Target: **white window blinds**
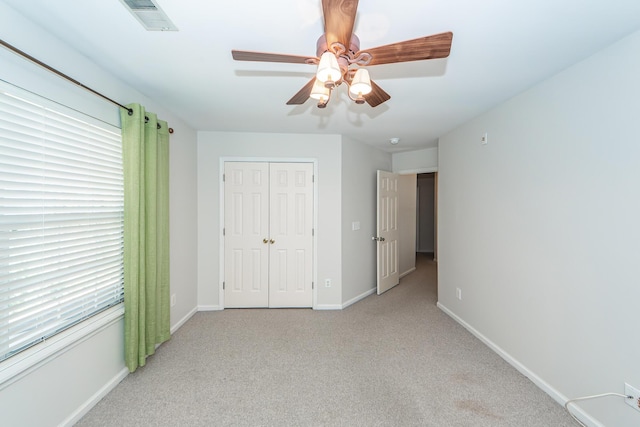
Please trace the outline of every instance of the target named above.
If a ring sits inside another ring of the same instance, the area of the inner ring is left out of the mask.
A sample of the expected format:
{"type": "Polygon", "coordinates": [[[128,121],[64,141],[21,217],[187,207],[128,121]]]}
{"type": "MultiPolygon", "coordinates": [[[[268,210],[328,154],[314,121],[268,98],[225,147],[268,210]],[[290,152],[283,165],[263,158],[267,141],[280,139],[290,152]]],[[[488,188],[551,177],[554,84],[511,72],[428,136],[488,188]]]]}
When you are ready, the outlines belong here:
{"type": "Polygon", "coordinates": [[[80,119],[78,114],[69,114],[61,107],[52,109],[48,102],[18,97],[0,88],[0,361],[5,359],[123,300],[123,179],[120,129],[87,118],[80,119]]]}

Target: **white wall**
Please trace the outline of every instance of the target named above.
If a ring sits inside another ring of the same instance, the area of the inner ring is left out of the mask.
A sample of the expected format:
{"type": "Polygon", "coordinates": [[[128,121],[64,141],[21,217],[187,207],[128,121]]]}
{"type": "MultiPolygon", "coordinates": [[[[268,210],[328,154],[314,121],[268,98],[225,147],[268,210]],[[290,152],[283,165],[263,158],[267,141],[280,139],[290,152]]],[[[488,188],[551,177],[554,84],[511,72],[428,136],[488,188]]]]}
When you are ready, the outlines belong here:
{"type": "Polygon", "coordinates": [[[317,287],[316,308],[340,308],[342,299],[341,236],[341,137],[337,135],[238,133],[230,132],[199,132],[198,137],[198,283],[198,304],[201,309],[220,309],[221,268],[220,263],[221,222],[220,211],[220,158],[237,158],[278,160],[315,159],[319,165],[315,183],[318,187],[318,198],[316,202],[318,215],[316,235],[317,247],[316,283],[323,284],[317,287]],[[323,287],[325,279],[332,279],[331,288],[323,287]]]}
{"type": "Polygon", "coordinates": [[[392,156],[392,172],[397,173],[406,174],[415,173],[434,172],[438,170],[438,148],[428,148],[424,149],[416,150],[406,152],[394,153],[392,156]]]}
{"type": "MultiPolygon", "coordinates": [[[[177,305],[171,309],[172,329],[196,308],[196,251],[197,247],[196,216],[196,133],[172,113],[106,73],[100,68],[29,21],[0,1],[0,26],[3,30],[2,39],[80,81],[84,84],[122,103],[139,102],[168,122],[175,132],[171,137],[170,160],[171,292],[177,295],[177,305]]],[[[121,319],[15,382],[0,385],[0,424],[10,426],[55,426],[72,420],[96,401],[92,400],[113,386],[126,374],[123,358],[123,323],[121,319]]],[[[0,79],[4,80],[111,123],[119,126],[119,113],[118,108],[40,68],[0,47],[0,79]]]]}
{"type": "Polygon", "coordinates": [[[417,174],[399,175],[399,210],[398,214],[399,230],[399,269],[400,277],[410,273],[415,270],[416,262],[416,233],[417,211],[416,206],[417,174]]]}
{"type": "MultiPolygon", "coordinates": [[[[640,388],[640,343],[637,316],[640,311],[639,261],[640,257],[640,119],[640,31],[440,138],[439,152],[439,305],[493,346],[556,399],[607,392],[623,392],[625,381],[640,388]],[[489,144],[483,147],[479,142],[484,131],[489,133],[489,144]],[[456,287],[462,288],[463,300],[456,300],[456,287]]],[[[591,417],[608,426],[640,426],[640,413],[625,405],[622,398],[607,398],[580,404],[591,417]]]]}
{"type": "Polygon", "coordinates": [[[344,137],[342,147],[342,281],[343,285],[342,294],[342,302],[345,307],[376,290],[376,244],[371,238],[376,235],[376,180],[377,170],[391,170],[391,154],[353,140],[344,137]],[[360,222],[360,230],[352,230],[353,222],[360,222]]]}

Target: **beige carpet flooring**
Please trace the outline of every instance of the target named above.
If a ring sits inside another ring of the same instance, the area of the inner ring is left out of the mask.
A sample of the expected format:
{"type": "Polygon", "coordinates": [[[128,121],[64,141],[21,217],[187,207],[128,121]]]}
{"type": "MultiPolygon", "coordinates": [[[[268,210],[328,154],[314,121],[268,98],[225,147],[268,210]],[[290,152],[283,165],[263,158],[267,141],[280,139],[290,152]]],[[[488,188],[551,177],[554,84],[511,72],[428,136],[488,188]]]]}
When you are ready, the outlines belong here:
{"type": "Polygon", "coordinates": [[[241,309],[198,313],[149,359],[147,365],[125,379],[76,424],[80,427],[107,426],[390,426],[556,427],[576,425],[564,409],[527,379],[436,307],[436,265],[426,256],[419,254],[416,271],[402,279],[400,285],[380,296],[372,295],[342,311],[315,311],[308,309],[241,309]]]}

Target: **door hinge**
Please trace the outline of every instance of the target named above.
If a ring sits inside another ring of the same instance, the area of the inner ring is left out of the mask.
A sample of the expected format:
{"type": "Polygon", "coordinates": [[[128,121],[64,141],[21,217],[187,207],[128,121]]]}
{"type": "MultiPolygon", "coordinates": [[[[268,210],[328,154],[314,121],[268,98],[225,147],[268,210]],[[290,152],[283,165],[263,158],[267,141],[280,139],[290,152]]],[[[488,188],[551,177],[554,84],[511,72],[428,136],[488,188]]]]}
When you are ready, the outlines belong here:
{"type": "Polygon", "coordinates": [[[315,229],[312,228],[312,236],[315,236],[315,229]]]}
{"type": "Polygon", "coordinates": [[[312,282],[312,289],[314,289],[314,282],[312,282]]]}
{"type": "Polygon", "coordinates": [[[315,183],[315,175],[312,175],[312,183],[315,183]]]}
{"type": "Polygon", "coordinates": [[[226,228],[223,228],[223,230],[222,235],[225,236],[226,234],[226,228]]]}
{"type": "Polygon", "coordinates": [[[223,281],[223,290],[225,290],[226,283],[223,281]]]}
{"type": "Polygon", "coordinates": [[[222,177],[222,181],[225,182],[226,180],[226,174],[223,173],[222,177]]]}

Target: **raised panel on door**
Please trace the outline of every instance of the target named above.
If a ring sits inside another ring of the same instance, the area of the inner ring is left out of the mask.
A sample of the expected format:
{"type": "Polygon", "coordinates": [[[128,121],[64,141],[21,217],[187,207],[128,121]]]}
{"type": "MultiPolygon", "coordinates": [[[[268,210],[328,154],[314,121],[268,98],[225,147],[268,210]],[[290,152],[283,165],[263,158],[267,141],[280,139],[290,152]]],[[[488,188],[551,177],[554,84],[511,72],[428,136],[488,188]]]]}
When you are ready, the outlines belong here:
{"type": "Polygon", "coordinates": [[[269,199],[268,195],[269,177],[269,169],[267,163],[225,162],[224,196],[225,208],[224,218],[225,224],[224,249],[224,278],[225,282],[224,305],[229,308],[254,307],[268,307],[269,303],[268,268],[269,244],[263,241],[268,238],[269,199]]]}
{"type": "Polygon", "coordinates": [[[399,283],[399,255],[398,238],[399,234],[398,223],[398,175],[390,172],[382,171],[377,171],[377,287],[377,293],[380,294],[390,289],[399,283]]]}
{"type": "Polygon", "coordinates": [[[270,245],[269,290],[269,307],[312,307],[312,285],[313,275],[312,268],[313,252],[313,163],[271,163],[270,168],[270,238],[274,242],[270,245]]]}

